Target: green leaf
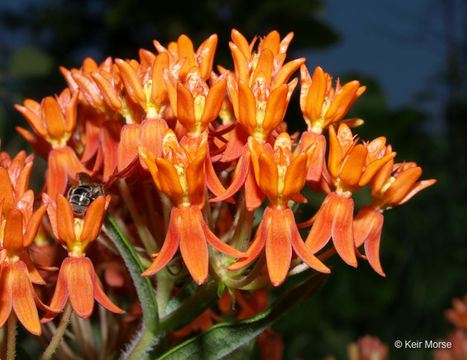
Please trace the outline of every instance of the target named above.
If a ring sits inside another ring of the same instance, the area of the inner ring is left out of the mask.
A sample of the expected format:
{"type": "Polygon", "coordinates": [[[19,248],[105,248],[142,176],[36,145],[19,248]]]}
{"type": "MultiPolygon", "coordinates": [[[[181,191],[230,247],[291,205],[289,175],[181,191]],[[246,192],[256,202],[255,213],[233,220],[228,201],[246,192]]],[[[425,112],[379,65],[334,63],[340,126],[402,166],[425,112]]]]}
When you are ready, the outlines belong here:
{"type": "Polygon", "coordinates": [[[272,304],[272,306],[265,311],[250,319],[234,323],[223,323],[212,327],[208,330],[193,338],[188,340],[174,348],[159,358],[166,360],[179,360],[183,359],[198,360],[214,360],[223,358],[249,342],[261,333],[288,312],[291,308],[319,290],[328,275],[316,273],[288,290],[272,304]]]}
{"type": "Polygon", "coordinates": [[[162,334],[158,334],[159,320],[157,303],[153,288],[149,279],[141,276],[144,268],[137,254],[116,223],[110,216],[107,216],[105,222],[105,229],[107,234],[117,248],[125,263],[135,286],[138,298],[141,304],[143,319],[142,328],[139,332],[137,337],[132,341],[128,350],[123,354],[122,359],[128,359],[140,360],[149,358],[148,352],[153,346],[159,342],[162,334]]]}

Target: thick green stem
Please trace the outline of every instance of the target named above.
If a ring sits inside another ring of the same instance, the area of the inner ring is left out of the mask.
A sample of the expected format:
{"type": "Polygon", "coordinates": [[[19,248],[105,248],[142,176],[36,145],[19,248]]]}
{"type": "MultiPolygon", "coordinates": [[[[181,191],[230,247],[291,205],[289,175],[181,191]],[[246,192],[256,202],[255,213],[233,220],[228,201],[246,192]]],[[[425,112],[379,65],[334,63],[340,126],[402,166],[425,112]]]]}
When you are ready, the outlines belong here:
{"type": "Polygon", "coordinates": [[[69,301],[67,303],[64,310],[62,315],[58,326],[55,333],[52,338],[48,346],[44,352],[40,360],[46,360],[50,359],[59,345],[64,335],[72,314],[72,308],[69,301]]]}
{"type": "Polygon", "coordinates": [[[15,359],[16,351],[16,330],[17,320],[16,315],[12,312],[9,317],[8,319],[7,326],[7,345],[6,360],[13,360],[15,359]]]}

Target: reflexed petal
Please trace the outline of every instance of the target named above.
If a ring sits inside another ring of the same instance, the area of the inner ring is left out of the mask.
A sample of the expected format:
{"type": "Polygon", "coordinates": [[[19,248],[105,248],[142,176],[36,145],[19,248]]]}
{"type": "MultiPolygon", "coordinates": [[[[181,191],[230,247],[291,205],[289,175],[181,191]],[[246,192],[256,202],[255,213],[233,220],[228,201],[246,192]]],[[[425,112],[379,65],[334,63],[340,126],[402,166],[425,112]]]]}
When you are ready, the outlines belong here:
{"type": "Polygon", "coordinates": [[[286,219],[287,223],[290,228],[292,233],[291,242],[293,248],[298,257],[302,259],[306,264],[315,270],[324,273],[331,273],[330,269],[324,264],[315,256],[313,254],[303,241],[296,225],[293,213],[290,208],[286,210],[286,219]]]}
{"type": "Polygon", "coordinates": [[[23,249],[23,216],[20,210],[16,209],[12,209],[7,213],[4,231],[3,240],[3,247],[9,251],[14,252],[23,249]]]}
{"type": "Polygon", "coordinates": [[[292,253],[291,239],[292,235],[290,225],[287,221],[284,212],[276,209],[271,209],[264,214],[264,220],[263,235],[266,239],[266,245],[265,252],[268,271],[271,282],[274,286],[278,286],[283,283],[287,275],[290,265],[292,253]]]}
{"type": "Polygon", "coordinates": [[[331,237],[332,231],[332,227],[334,216],[334,212],[332,206],[333,201],[334,197],[339,196],[334,193],[330,193],[324,200],[320,208],[317,213],[315,221],[308,235],[306,240],[306,244],[310,249],[311,253],[315,253],[323,248],[328,242],[331,237]]]}
{"type": "Polygon", "coordinates": [[[145,148],[139,147],[138,149],[140,158],[142,159],[148,168],[150,172],[154,182],[159,190],[161,187],[159,180],[159,172],[156,164],[155,161],[156,158],[154,154],[153,154],[145,148]]]}
{"type": "Polygon", "coordinates": [[[0,278],[0,328],[3,327],[9,316],[11,312],[12,306],[12,282],[11,265],[7,264],[2,272],[2,276],[0,278]]]}
{"type": "Polygon", "coordinates": [[[121,132],[120,141],[118,146],[117,159],[117,169],[119,173],[129,166],[138,155],[139,131],[139,124],[127,124],[123,126],[121,132]]]}
{"type": "Polygon", "coordinates": [[[103,149],[104,160],[103,177],[103,181],[106,182],[116,169],[118,160],[118,149],[120,140],[120,136],[122,125],[121,121],[105,121],[101,129],[101,141],[103,149]]]}
{"type": "Polygon", "coordinates": [[[95,300],[109,311],[121,314],[126,312],[121,309],[112,302],[107,296],[102,289],[102,285],[95,272],[94,267],[92,263],[89,258],[84,258],[88,264],[88,270],[91,275],[95,300]]]}
{"type": "Polygon", "coordinates": [[[245,197],[246,207],[248,211],[253,211],[260,207],[264,200],[265,196],[261,191],[258,186],[255,179],[253,172],[249,171],[246,178],[245,183],[245,197]]]}
{"type": "Polygon", "coordinates": [[[354,147],[346,159],[339,176],[342,181],[346,184],[352,186],[357,184],[362,174],[363,167],[364,167],[367,155],[367,149],[361,144],[354,147]]]}
{"type": "Polygon", "coordinates": [[[94,297],[92,280],[89,265],[90,260],[87,258],[71,258],[68,269],[67,275],[67,279],[69,298],[73,309],[78,316],[84,318],[90,317],[93,311],[94,305],[94,297]]]}
{"type": "Polygon", "coordinates": [[[72,209],[70,204],[66,198],[62,195],[57,195],[57,211],[56,209],[57,216],[57,231],[60,239],[68,244],[72,244],[76,239],[74,228],[74,218],[72,209]]]}
{"type": "Polygon", "coordinates": [[[352,228],[353,220],[353,212],[354,204],[352,199],[345,198],[334,193],[332,203],[329,204],[334,216],[332,227],[332,232],[333,242],[337,252],[342,259],[348,264],[354,267],[357,267],[357,262],[352,228]]]}
{"type": "MultiPolygon", "coordinates": [[[[85,122],[85,137],[86,141],[83,153],[81,155],[81,161],[84,163],[92,159],[93,156],[95,155],[99,145],[99,133],[100,127],[92,120],[94,117],[85,122]]],[[[96,119],[99,116],[95,116],[96,119]]]]}
{"type": "Polygon", "coordinates": [[[100,232],[105,212],[105,205],[106,201],[104,196],[100,196],[92,202],[88,207],[84,219],[84,223],[82,231],[80,237],[81,242],[86,244],[96,239],[100,232]]]}
{"type": "Polygon", "coordinates": [[[20,260],[26,265],[28,272],[29,277],[32,283],[41,285],[45,285],[46,283],[42,277],[41,276],[35,265],[32,261],[27,251],[22,251],[19,255],[20,260]]]}
{"type": "Polygon", "coordinates": [[[230,162],[234,160],[239,158],[245,151],[248,135],[244,128],[241,124],[237,123],[234,129],[231,133],[227,146],[222,156],[221,162],[230,162]]]}
{"type": "Polygon", "coordinates": [[[168,128],[166,121],[162,119],[146,119],[141,123],[140,132],[140,137],[139,142],[140,146],[146,148],[153,154],[157,157],[162,156],[162,141],[164,134],[168,128]]]}
{"type": "Polygon", "coordinates": [[[224,193],[219,195],[215,198],[211,199],[210,202],[215,202],[222,201],[230,197],[236,193],[244,183],[250,170],[250,154],[247,150],[240,158],[236,166],[232,179],[230,186],[226,189],[224,193]]]}
{"type": "MultiPolygon", "coordinates": [[[[54,293],[49,306],[51,309],[58,312],[63,310],[66,304],[68,297],[68,273],[72,258],[68,257],[64,259],[60,268],[58,276],[54,293]]],[[[56,317],[56,313],[47,313],[41,320],[42,323],[46,323],[56,317]]]]}
{"type": "Polygon", "coordinates": [[[266,239],[263,235],[262,226],[263,228],[263,221],[261,221],[257,229],[254,239],[246,253],[247,257],[239,259],[238,261],[227,267],[228,270],[233,271],[238,270],[250,264],[259,256],[265,245],[266,239]]]}
{"type": "Polygon", "coordinates": [[[142,276],[149,276],[154,274],[164,267],[172,259],[176,252],[178,248],[179,244],[179,237],[178,230],[181,219],[177,208],[173,206],[170,217],[170,221],[168,231],[162,247],[155,260],[147,270],[142,273],[142,276]]]}
{"type": "Polygon", "coordinates": [[[11,285],[13,301],[13,309],[18,319],[29,332],[35,335],[41,335],[41,327],[37,310],[33,296],[33,288],[28,276],[27,270],[25,264],[20,261],[11,266],[11,285]]]}
{"type": "Polygon", "coordinates": [[[0,167],[0,202],[3,202],[3,210],[5,213],[9,211],[13,205],[14,201],[13,195],[14,191],[7,169],[0,167]]]}
{"type": "Polygon", "coordinates": [[[203,229],[198,219],[193,214],[192,208],[184,208],[178,210],[180,216],[180,220],[177,227],[178,233],[180,237],[180,250],[185,264],[192,277],[197,284],[201,284],[206,281],[208,274],[208,250],[206,240],[203,229]]]}

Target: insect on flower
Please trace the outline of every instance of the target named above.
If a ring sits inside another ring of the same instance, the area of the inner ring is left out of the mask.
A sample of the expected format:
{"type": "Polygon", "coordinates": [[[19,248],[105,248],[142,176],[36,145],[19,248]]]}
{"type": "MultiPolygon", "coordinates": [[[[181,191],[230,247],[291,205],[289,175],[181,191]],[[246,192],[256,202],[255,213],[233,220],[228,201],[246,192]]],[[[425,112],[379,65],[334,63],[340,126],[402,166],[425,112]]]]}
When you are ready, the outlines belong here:
{"type": "Polygon", "coordinates": [[[87,209],[90,204],[101,195],[105,195],[104,184],[94,183],[92,179],[88,174],[84,173],[78,173],[79,181],[79,185],[70,188],[67,194],[67,198],[71,205],[74,215],[81,217],[85,215],[87,209]]]}

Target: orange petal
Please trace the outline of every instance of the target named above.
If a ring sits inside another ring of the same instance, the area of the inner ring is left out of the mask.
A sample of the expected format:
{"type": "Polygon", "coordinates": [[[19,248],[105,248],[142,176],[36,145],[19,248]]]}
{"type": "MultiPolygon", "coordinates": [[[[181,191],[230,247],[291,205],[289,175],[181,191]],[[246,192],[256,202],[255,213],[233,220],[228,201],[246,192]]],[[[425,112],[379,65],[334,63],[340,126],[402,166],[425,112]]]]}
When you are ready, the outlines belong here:
{"type": "Polygon", "coordinates": [[[276,165],[272,159],[264,154],[260,154],[258,161],[259,161],[259,186],[263,193],[271,199],[277,199],[278,195],[278,170],[276,165]]]}
{"type": "Polygon", "coordinates": [[[266,196],[262,193],[257,184],[254,176],[253,171],[249,171],[246,178],[245,183],[245,197],[246,207],[248,211],[253,211],[260,207],[263,202],[266,196]]]}
{"type": "Polygon", "coordinates": [[[210,200],[210,202],[215,202],[222,201],[230,197],[236,193],[245,182],[247,175],[250,170],[250,154],[247,150],[240,158],[236,166],[230,186],[227,188],[223,194],[219,195],[215,198],[210,200]]]}
{"type": "Polygon", "coordinates": [[[30,219],[28,223],[26,231],[24,235],[23,242],[23,247],[27,248],[32,242],[37,234],[39,227],[41,224],[42,219],[46,211],[47,207],[46,205],[42,205],[39,209],[36,210],[30,219]]]}
{"type": "Polygon", "coordinates": [[[351,106],[358,96],[356,98],[355,96],[361,84],[355,80],[345,84],[342,88],[340,92],[337,94],[326,113],[325,117],[328,122],[331,123],[337,122],[343,118],[349,110],[351,106]]]}
{"type": "Polygon", "coordinates": [[[10,315],[12,307],[12,286],[11,265],[9,264],[5,266],[2,272],[2,276],[0,278],[0,328],[2,328],[10,315]]]}
{"type": "Polygon", "coordinates": [[[292,233],[291,242],[293,248],[296,254],[309,266],[315,270],[324,273],[331,273],[330,269],[324,264],[315,256],[313,254],[303,241],[296,225],[293,213],[290,208],[286,210],[286,219],[287,223],[290,228],[292,233]]]}
{"type": "Polygon", "coordinates": [[[220,240],[209,228],[205,222],[199,209],[200,208],[194,208],[193,211],[199,219],[200,224],[201,224],[208,243],[219,251],[230,256],[240,258],[245,256],[245,253],[233,248],[220,240]]]}
{"type": "Polygon", "coordinates": [[[89,267],[90,260],[87,258],[71,258],[67,274],[67,279],[69,298],[73,309],[77,316],[84,318],[90,317],[93,311],[94,305],[94,297],[92,279],[89,267]]]}
{"type": "Polygon", "coordinates": [[[121,314],[126,312],[117,306],[110,300],[102,289],[102,285],[95,272],[94,267],[92,263],[89,258],[84,258],[88,264],[88,270],[91,275],[95,300],[105,308],[113,313],[117,313],[121,314]]]}
{"type": "Polygon", "coordinates": [[[142,276],[150,276],[154,274],[166,266],[168,262],[172,259],[176,252],[179,246],[179,235],[177,230],[179,226],[181,219],[179,215],[177,207],[173,207],[170,215],[170,219],[169,226],[163,245],[154,262],[150,266],[147,270],[142,273],[142,276]]]}
{"type": "MultiPolygon", "coordinates": [[[[30,106],[26,105],[26,100],[25,102],[25,106],[21,106],[16,104],[14,105],[15,109],[21,113],[25,118],[36,134],[43,138],[47,137],[47,130],[44,123],[37,112],[32,110],[30,106]]],[[[37,102],[33,102],[38,105],[40,111],[40,106],[37,102]]]]}
{"type": "Polygon", "coordinates": [[[183,190],[180,184],[177,171],[174,166],[168,161],[162,158],[156,158],[155,162],[159,171],[158,176],[159,177],[160,189],[163,192],[168,196],[172,198],[177,198],[183,195],[183,190]]]}
{"type": "Polygon", "coordinates": [[[318,66],[315,69],[308,92],[306,99],[305,108],[305,112],[307,116],[312,122],[320,118],[327,85],[327,80],[324,72],[322,68],[318,66]]]}
{"type": "Polygon", "coordinates": [[[41,115],[45,122],[47,127],[47,131],[48,135],[55,139],[60,139],[65,135],[66,127],[65,120],[60,107],[55,98],[50,95],[42,100],[41,105],[41,115]]]}
{"type": "Polygon", "coordinates": [[[18,319],[27,330],[31,333],[38,336],[41,334],[41,327],[37,310],[33,296],[33,288],[28,276],[27,270],[25,264],[20,261],[14,264],[13,263],[11,270],[12,280],[11,287],[12,285],[13,308],[18,319]]]}
{"type": "Polygon", "coordinates": [[[3,246],[6,250],[14,252],[23,249],[23,216],[21,211],[17,209],[12,209],[7,213],[4,231],[3,246]]]}
{"type": "Polygon", "coordinates": [[[304,58],[300,58],[289,62],[280,68],[279,72],[278,72],[274,78],[272,85],[273,89],[287,82],[292,74],[307,60],[304,58]]]}
{"type": "Polygon", "coordinates": [[[168,128],[166,121],[162,119],[146,119],[141,123],[140,130],[140,137],[139,142],[141,147],[148,149],[151,153],[158,157],[162,156],[162,141],[164,134],[168,128]]]}
{"type": "MultiPolygon", "coordinates": [[[[68,299],[68,283],[67,285],[68,278],[68,274],[70,263],[72,262],[72,258],[67,257],[63,261],[60,268],[58,276],[54,293],[50,303],[50,308],[55,311],[58,312],[62,311],[65,306],[68,299]]],[[[42,323],[46,323],[56,317],[56,313],[47,313],[41,320],[42,323]]]]}
{"type": "Polygon", "coordinates": [[[106,201],[104,196],[100,196],[92,202],[88,207],[84,219],[84,223],[80,239],[83,244],[86,244],[96,239],[100,232],[105,212],[105,205],[106,201]]]}
{"type": "Polygon", "coordinates": [[[262,226],[263,228],[263,221],[261,221],[258,227],[252,243],[246,253],[247,256],[239,260],[226,268],[229,270],[232,271],[238,270],[249,265],[259,256],[265,245],[266,239],[263,235],[262,226]]]}
{"type": "Polygon", "coordinates": [[[269,275],[271,282],[274,286],[278,286],[283,283],[287,275],[290,265],[292,253],[291,239],[292,235],[290,225],[286,220],[284,213],[284,211],[268,208],[264,214],[264,220],[263,235],[266,239],[266,245],[265,249],[267,266],[269,275]]]}
{"type": "Polygon", "coordinates": [[[354,204],[352,199],[347,198],[334,194],[332,198],[332,202],[329,204],[334,216],[332,227],[332,232],[333,242],[337,252],[342,259],[348,264],[354,267],[357,267],[357,262],[352,228],[353,220],[353,212],[354,204]]]}
{"type": "Polygon", "coordinates": [[[95,72],[91,74],[91,75],[96,84],[100,91],[100,93],[104,99],[106,103],[112,110],[117,111],[122,108],[122,103],[118,97],[109,80],[105,79],[99,72],[95,72]]]}
{"type": "Polygon", "coordinates": [[[391,185],[384,193],[384,199],[386,203],[397,204],[408,194],[410,190],[416,182],[420,177],[422,173],[422,169],[419,167],[412,167],[402,172],[391,185]]]}
{"type": "Polygon", "coordinates": [[[321,206],[316,215],[316,220],[315,220],[306,240],[306,244],[310,249],[311,253],[315,253],[323,248],[328,242],[331,237],[333,220],[334,216],[334,212],[332,206],[333,201],[334,197],[339,196],[334,193],[329,193],[324,200],[321,206]]]}
{"type": "Polygon", "coordinates": [[[248,135],[243,126],[237,123],[233,131],[230,135],[229,141],[222,157],[221,162],[230,162],[238,158],[242,155],[245,150],[245,144],[247,143],[248,135]]]}
{"type": "Polygon", "coordinates": [[[226,91],[226,86],[227,84],[225,79],[218,82],[211,87],[206,98],[204,110],[200,121],[204,124],[208,124],[217,118],[222,107],[226,91]]]}
{"type": "Polygon", "coordinates": [[[140,158],[143,160],[150,172],[154,182],[159,190],[161,189],[161,185],[159,179],[159,171],[155,162],[156,158],[151,152],[144,148],[141,147],[138,149],[140,158]]]}
{"type": "Polygon", "coordinates": [[[32,283],[40,285],[46,285],[46,283],[42,277],[41,276],[35,265],[32,261],[27,251],[22,251],[19,255],[20,260],[26,265],[28,271],[28,275],[32,283]]]}
{"type": "Polygon", "coordinates": [[[144,107],[146,103],[145,95],[141,84],[136,74],[136,72],[129,63],[121,59],[115,59],[115,63],[120,71],[120,75],[124,84],[127,93],[130,98],[136,103],[140,104],[140,106],[144,107]]]}
{"type": "Polygon", "coordinates": [[[12,208],[14,202],[13,193],[14,195],[14,190],[12,185],[10,179],[7,169],[0,167],[0,202],[3,202],[3,212],[6,213],[12,208]]]}
{"type": "Polygon", "coordinates": [[[286,111],[288,102],[287,99],[288,89],[287,85],[281,85],[272,91],[267,101],[264,119],[262,126],[265,131],[269,133],[278,126],[283,119],[286,111]]]}
{"type": "Polygon", "coordinates": [[[103,181],[106,182],[116,169],[118,160],[118,148],[120,140],[120,135],[122,127],[121,121],[105,121],[101,128],[101,141],[103,149],[104,160],[103,177],[103,181]]]}
{"type": "Polygon", "coordinates": [[[435,179],[431,179],[429,180],[423,180],[416,183],[410,190],[402,200],[400,200],[398,204],[401,205],[403,204],[409,200],[415,195],[419,192],[437,182],[437,180],[435,179]]]}
{"type": "Polygon", "coordinates": [[[208,250],[205,236],[201,225],[199,221],[193,213],[192,207],[189,208],[179,209],[180,219],[177,228],[180,238],[180,251],[185,264],[192,277],[197,284],[201,284],[206,281],[208,274],[208,250]]]}
{"type": "Polygon", "coordinates": [[[177,85],[177,116],[178,120],[182,123],[185,128],[190,129],[196,122],[194,110],[194,103],[193,96],[188,89],[179,83],[177,85]]]}
{"type": "Polygon", "coordinates": [[[300,154],[294,159],[288,167],[285,175],[284,182],[283,195],[285,199],[289,198],[295,194],[299,193],[303,188],[306,182],[307,170],[306,168],[307,158],[306,154],[300,154]]]}
{"type": "Polygon", "coordinates": [[[362,174],[363,167],[364,167],[367,155],[367,150],[364,145],[358,143],[352,150],[346,159],[340,172],[339,176],[343,183],[352,186],[356,186],[362,174]]]}
{"type": "Polygon", "coordinates": [[[239,117],[238,121],[244,126],[251,131],[256,128],[257,124],[256,115],[256,100],[252,91],[243,81],[240,81],[238,85],[238,95],[239,113],[239,117]]]}
{"type": "Polygon", "coordinates": [[[343,157],[342,151],[339,140],[337,137],[334,127],[332,125],[328,127],[329,131],[329,142],[328,167],[329,171],[333,177],[337,178],[339,175],[339,171],[342,155],[343,157]]]}
{"type": "Polygon", "coordinates": [[[100,128],[94,121],[88,120],[85,124],[85,136],[86,142],[83,153],[81,155],[81,162],[85,163],[93,158],[96,153],[99,145],[99,136],[100,128]]]}
{"type": "Polygon", "coordinates": [[[379,253],[381,235],[384,219],[383,214],[369,207],[363,207],[358,213],[355,218],[353,226],[354,241],[357,248],[364,243],[365,245],[365,253],[371,266],[376,272],[382,276],[386,276],[385,275],[380,262],[379,253]]]}
{"type": "Polygon", "coordinates": [[[74,230],[74,218],[72,209],[70,204],[66,198],[62,195],[60,193],[57,197],[57,211],[56,209],[57,217],[57,230],[59,237],[59,239],[71,246],[72,243],[75,242],[76,238],[74,230]]]}
{"type": "Polygon", "coordinates": [[[128,124],[123,126],[121,133],[120,141],[118,146],[117,159],[117,166],[118,172],[120,172],[127,168],[134,160],[138,155],[139,130],[140,124],[128,124]]]}

